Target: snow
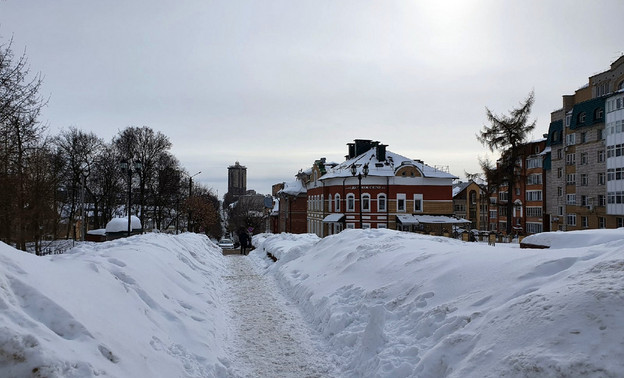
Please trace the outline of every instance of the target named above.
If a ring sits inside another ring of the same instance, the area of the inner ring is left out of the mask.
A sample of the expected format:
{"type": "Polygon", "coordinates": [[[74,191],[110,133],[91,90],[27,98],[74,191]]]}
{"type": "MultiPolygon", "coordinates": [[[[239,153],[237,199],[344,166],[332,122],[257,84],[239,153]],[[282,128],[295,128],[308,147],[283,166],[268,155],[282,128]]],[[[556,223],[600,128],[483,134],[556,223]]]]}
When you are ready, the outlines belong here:
{"type": "Polygon", "coordinates": [[[284,183],[284,189],[281,190],[277,193],[282,193],[295,196],[299,194],[306,193],[307,191],[302,181],[300,180],[296,180],[288,183],[284,183]]]}
{"type": "Polygon", "coordinates": [[[617,229],[584,230],[572,232],[554,231],[531,235],[523,239],[523,243],[528,244],[546,246],[551,248],[565,248],[588,247],[613,241],[618,241],[624,239],[624,227],[617,229]]]}
{"type": "MultiPolygon", "coordinates": [[[[114,218],[107,223],[105,230],[108,233],[113,233],[127,231],[128,229],[128,218],[126,217],[124,218],[114,218]]],[[[131,216],[131,228],[134,230],[141,229],[141,223],[138,217],[134,216],[131,216]]]]}
{"type": "Polygon", "coordinates": [[[624,237],[620,236],[601,246],[600,233],[582,248],[563,248],[555,250],[525,250],[499,243],[494,247],[479,243],[466,243],[446,238],[372,229],[368,230],[347,230],[312,244],[307,240],[307,248],[294,245],[290,236],[278,235],[254,239],[259,248],[251,254],[257,258],[276,247],[284,258],[272,265],[267,265],[267,271],[274,275],[282,287],[302,308],[307,320],[327,340],[334,360],[344,376],[433,377],[619,376],[624,369],[624,325],[621,321],[624,308],[624,237]],[[288,245],[293,245],[293,259],[288,251],[288,245]]]}
{"type": "Polygon", "coordinates": [[[624,369],[624,231],[612,230],[541,234],[550,241],[551,249],[532,250],[504,244],[466,243],[453,239],[378,229],[348,230],[323,238],[308,234],[254,235],[255,250],[248,255],[223,256],[220,249],[205,236],[187,233],[179,235],[147,234],[101,243],[82,243],[62,255],[34,256],[0,244],[0,376],[92,377],[97,376],[230,377],[258,376],[491,377],[563,376],[586,377],[618,377],[624,369]],[[279,259],[276,264],[266,256],[267,251],[279,259]]]}
{"type": "Polygon", "coordinates": [[[337,178],[352,177],[351,166],[355,164],[357,169],[357,173],[362,173],[363,165],[369,163],[369,175],[373,176],[390,177],[395,176],[395,170],[399,168],[403,165],[412,165],[417,167],[425,177],[434,178],[457,179],[457,177],[448,173],[425,164],[421,161],[411,159],[388,150],[386,152],[386,160],[382,163],[377,160],[376,155],[376,149],[373,148],[353,158],[347,160],[336,166],[329,169],[327,173],[319,178],[322,180],[337,178]]]}

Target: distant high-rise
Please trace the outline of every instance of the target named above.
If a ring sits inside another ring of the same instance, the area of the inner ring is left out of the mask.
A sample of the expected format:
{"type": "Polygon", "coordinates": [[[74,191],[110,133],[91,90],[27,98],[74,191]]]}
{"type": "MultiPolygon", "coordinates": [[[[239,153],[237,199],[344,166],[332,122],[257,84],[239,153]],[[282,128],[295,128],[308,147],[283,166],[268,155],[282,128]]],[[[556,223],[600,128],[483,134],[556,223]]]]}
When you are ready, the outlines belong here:
{"type": "Polygon", "coordinates": [[[238,161],[233,165],[228,167],[228,194],[235,196],[240,196],[246,194],[246,167],[241,165],[238,161]]]}

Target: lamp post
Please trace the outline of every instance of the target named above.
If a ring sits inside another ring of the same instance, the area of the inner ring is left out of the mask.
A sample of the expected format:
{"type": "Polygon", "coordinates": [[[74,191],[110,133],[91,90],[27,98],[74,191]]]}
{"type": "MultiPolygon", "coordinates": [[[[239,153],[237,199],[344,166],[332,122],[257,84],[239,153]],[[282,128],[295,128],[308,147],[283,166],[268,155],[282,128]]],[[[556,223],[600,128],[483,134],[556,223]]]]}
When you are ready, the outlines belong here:
{"type": "Polygon", "coordinates": [[[132,193],[132,177],[133,171],[138,172],[142,168],[142,164],[138,161],[133,162],[135,163],[130,163],[126,160],[122,160],[120,165],[122,172],[127,172],[128,178],[128,204],[127,208],[128,218],[128,223],[127,236],[130,236],[132,231],[131,220],[131,215],[132,193]]]}
{"type": "Polygon", "coordinates": [[[369,172],[368,163],[364,164],[363,167],[362,171],[358,173],[357,170],[356,163],[352,164],[350,168],[352,176],[356,176],[357,173],[358,182],[359,194],[360,203],[359,206],[359,220],[360,228],[362,228],[362,195],[361,191],[362,187],[361,183],[363,177],[367,177],[367,176],[369,172]]]}
{"type": "MultiPolygon", "coordinates": [[[[189,200],[192,196],[192,178],[202,173],[201,172],[201,171],[198,172],[190,176],[189,177],[189,200]]],[[[192,214],[191,203],[189,203],[189,212],[188,227],[188,231],[191,232],[192,222],[192,214]]]]}

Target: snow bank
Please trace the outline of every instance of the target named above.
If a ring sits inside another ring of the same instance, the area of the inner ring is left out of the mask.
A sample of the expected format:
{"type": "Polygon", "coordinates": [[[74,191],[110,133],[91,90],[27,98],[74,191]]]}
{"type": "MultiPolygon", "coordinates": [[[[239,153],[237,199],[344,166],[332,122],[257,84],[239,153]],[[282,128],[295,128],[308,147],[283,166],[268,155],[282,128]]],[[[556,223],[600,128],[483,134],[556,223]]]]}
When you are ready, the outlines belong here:
{"type": "MultiPolygon", "coordinates": [[[[109,221],[106,226],[105,231],[108,233],[113,233],[127,231],[128,229],[128,218],[127,217],[123,218],[114,218],[109,221]]],[[[141,223],[139,218],[135,216],[131,216],[131,226],[132,230],[142,229],[141,223]]]]}
{"type": "Polygon", "coordinates": [[[204,237],[194,234],[171,236],[163,234],[149,234],[103,243],[84,244],[62,255],[39,257],[18,251],[0,242],[0,376],[90,377],[104,375],[116,377],[192,377],[223,376],[226,370],[224,353],[220,344],[226,329],[221,311],[223,292],[222,278],[224,267],[220,249],[204,237]]]}
{"type": "Polygon", "coordinates": [[[305,242],[298,246],[289,234],[254,238],[258,248],[250,255],[257,261],[267,252],[279,251],[283,258],[268,267],[314,327],[323,334],[338,366],[342,366],[344,376],[420,377],[466,377],[587,376],[602,377],[619,376],[624,369],[624,324],[621,320],[624,306],[624,241],[618,240],[591,247],[548,250],[524,250],[498,243],[495,247],[479,243],[465,243],[452,239],[385,230],[347,230],[314,243],[305,242]]]}
{"type": "Polygon", "coordinates": [[[568,248],[587,247],[605,243],[611,241],[624,240],[624,227],[617,229],[610,229],[588,230],[563,232],[561,231],[547,232],[531,235],[524,238],[522,242],[526,244],[546,246],[552,248],[568,248]]]}

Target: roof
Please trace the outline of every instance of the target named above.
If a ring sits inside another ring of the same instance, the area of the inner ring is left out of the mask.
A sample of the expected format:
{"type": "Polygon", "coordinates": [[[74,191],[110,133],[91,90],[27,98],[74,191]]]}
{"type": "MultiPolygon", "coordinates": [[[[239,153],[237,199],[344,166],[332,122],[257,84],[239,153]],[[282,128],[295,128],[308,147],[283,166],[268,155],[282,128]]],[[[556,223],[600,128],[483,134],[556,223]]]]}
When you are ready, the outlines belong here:
{"type": "Polygon", "coordinates": [[[576,104],[575,104],[573,108],[573,112],[570,124],[570,129],[574,130],[580,127],[593,125],[594,124],[604,122],[604,112],[603,110],[601,118],[596,118],[596,109],[601,108],[604,110],[605,98],[601,97],[600,98],[596,98],[576,104]],[[579,123],[578,117],[580,113],[585,113],[585,122],[579,123]]]}
{"type": "Polygon", "coordinates": [[[349,159],[328,170],[327,174],[323,175],[320,180],[336,178],[352,177],[351,166],[355,164],[358,173],[362,173],[363,166],[368,163],[369,171],[368,176],[374,176],[391,177],[395,176],[396,170],[402,166],[410,165],[414,166],[422,173],[424,177],[431,178],[457,179],[457,177],[447,172],[429,166],[418,160],[414,160],[386,150],[386,159],[382,162],[378,161],[376,157],[376,149],[373,148],[351,159],[349,159]]]}
{"type": "Polygon", "coordinates": [[[305,188],[301,180],[297,180],[288,183],[284,183],[284,188],[279,191],[278,190],[278,194],[283,194],[295,196],[300,194],[307,193],[307,188],[305,188]]]}
{"type": "Polygon", "coordinates": [[[326,216],[323,220],[324,223],[335,223],[340,222],[344,219],[345,215],[346,214],[340,213],[336,213],[334,214],[330,214],[326,216]]]}

